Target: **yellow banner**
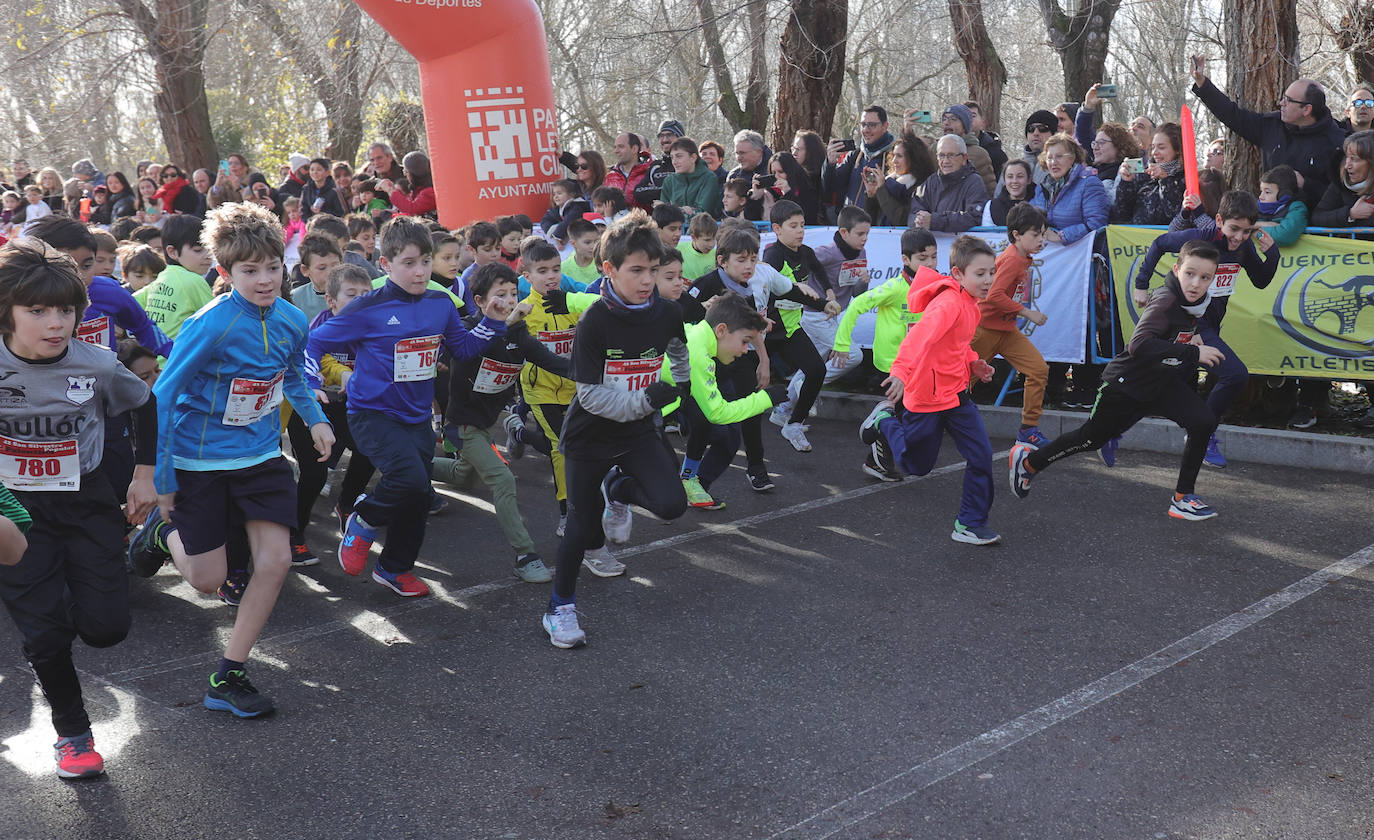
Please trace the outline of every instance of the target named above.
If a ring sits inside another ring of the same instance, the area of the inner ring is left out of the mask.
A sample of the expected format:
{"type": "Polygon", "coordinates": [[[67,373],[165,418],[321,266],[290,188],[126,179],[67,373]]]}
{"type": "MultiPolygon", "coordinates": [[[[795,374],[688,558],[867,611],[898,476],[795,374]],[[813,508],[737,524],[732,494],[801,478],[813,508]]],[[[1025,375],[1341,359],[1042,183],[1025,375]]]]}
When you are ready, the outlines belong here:
{"type": "MultiPolygon", "coordinates": [[[[1243,269],[1235,279],[1234,287],[1220,335],[1253,373],[1337,379],[1368,379],[1374,377],[1374,243],[1315,235],[1303,235],[1296,244],[1283,250],[1273,283],[1263,290],[1254,288],[1243,269]]],[[[1106,230],[1120,324],[1128,341],[1139,315],[1130,297],[1135,278],[1152,241],[1164,231],[1113,225],[1106,230]]],[[[1159,261],[1150,288],[1160,285],[1177,258],[1169,253],[1159,261]]]]}

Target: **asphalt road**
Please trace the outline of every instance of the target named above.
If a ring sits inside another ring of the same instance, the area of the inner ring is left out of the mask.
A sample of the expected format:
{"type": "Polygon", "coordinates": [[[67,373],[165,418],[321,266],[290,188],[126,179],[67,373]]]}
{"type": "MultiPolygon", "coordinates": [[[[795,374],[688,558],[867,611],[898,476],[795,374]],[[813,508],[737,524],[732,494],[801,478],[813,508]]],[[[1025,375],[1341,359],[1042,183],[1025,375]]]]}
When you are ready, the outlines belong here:
{"type": "MultiPolygon", "coordinates": [[[[590,644],[576,651],[552,649],[538,622],[549,588],[520,583],[508,573],[512,558],[479,490],[431,520],[421,569],[437,596],[408,602],[366,579],[346,578],[333,561],[335,534],[321,504],[311,539],[325,562],[290,579],[250,669],[281,709],[273,718],[246,722],[203,710],[199,700],[230,623],[230,609],[191,590],[171,569],[133,585],[134,632],[116,649],[76,651],[108,777],[66,784],[53,774],[50,725],[7,618],[0,623],[0,838],[725,838],[1341,838],[1374,837],[1371,611],[1374,597],[1374,500],[1369,477],[1237,463],[1202,475],[1198,492],[1222,514],[1208,523],[1182,523],[1164,516],[1177,465],[1171,457],[1123,450],[1115,470],[1086,455],[1054,466],[1021,502],[999,481],[992,520],[1004,544],[980,549],[949,541],[962,475],[951,444],[934,475],[880,486],[857,470],[862,454],[851,424],[817,421],[810,436],[818,451],[796,455],[767,427],[777,492],[753,495],[738,469],[719,485],[730,506],[663,524],[638,516],[624,578],[581,577],[579,603],[590,644]]],[[[533,454],[515,464],[528,525],[552,563],[556,514],[546,460],[533,454]]]]}

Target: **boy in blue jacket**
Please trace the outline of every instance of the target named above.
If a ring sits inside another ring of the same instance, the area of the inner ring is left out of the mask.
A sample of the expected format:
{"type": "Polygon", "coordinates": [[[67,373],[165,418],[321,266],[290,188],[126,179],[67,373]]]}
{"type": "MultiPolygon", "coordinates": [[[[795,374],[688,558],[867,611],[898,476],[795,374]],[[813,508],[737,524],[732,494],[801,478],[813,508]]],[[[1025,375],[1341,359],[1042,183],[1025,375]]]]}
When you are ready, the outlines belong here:
{"type": "Polygon", "coordinates": [[[280,448],[280,404],[284,395],[309,425],[316,451],[326,460],[334,443],[333,432],[303,375],[307,322],[300,310],[280,299],[284,241],[277,217],[257,205],[234,203],[212,210],[205,224],[203,240],[229,278],[233,291],[215,298],[180,325],[176,347],[155,387],[158,410],[158,454],[155,478],[159,506],[130,545],[130,562],[136,573],[151,577],[169,556],[183,576],[197,590],[211,594],[227,577],[226,544],[235,532],[246,531],[255,571],[242,597],[225,653],[204,697],[204,707],[248,718],[271,713],[276,706],[247,679],[245,664],[273,608],[291,564],[289,532],[295,521],[296,482],[280,448]]]}
{"type": "Polygon", "coordinates": [[[354,372],[348,383],[348,424],[358,449],[383,475],[371,493],[360,497],[348,519],[337,556],[346,574],[357,576],[365,569],[378,529],[389,528],[386,544],[371,578],[404,597],[427,596],[430,587],[411,573],[423,541],[432,492],[430,476],[435,444],[432,422],[436,369],[441,347],[446,348],[457,364],[480,354],[495,337],[504,336],[509,308],[506,298],[489,298],[483,319],[469,331],[448,294],[428,289],[432,264],[432,242],[428,226],[415,218],[402,216],[391,219],[381,230],[381,265],[390,275],[383,286],[359,298],[310,333],[307,350],[308,374],[312,387],[320,388],[320,360],[325,354],[348,353],[354,360],[354,372]]]}

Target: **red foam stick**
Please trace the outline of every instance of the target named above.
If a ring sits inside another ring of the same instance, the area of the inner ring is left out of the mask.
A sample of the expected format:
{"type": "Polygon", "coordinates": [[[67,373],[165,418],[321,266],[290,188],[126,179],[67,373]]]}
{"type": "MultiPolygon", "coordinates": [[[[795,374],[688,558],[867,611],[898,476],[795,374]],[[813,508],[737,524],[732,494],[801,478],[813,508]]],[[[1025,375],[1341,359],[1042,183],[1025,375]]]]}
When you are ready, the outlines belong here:
{"type": "Polygon", "coordinates": [[[1186,104],[1181,107],[1181,123],[1183,146],[1182,154],[1185,177],[1185,188],[1186,194],[1200,197],[1199,172],[1195,144],[1195,132],[1192,112],[1186,104]]]}

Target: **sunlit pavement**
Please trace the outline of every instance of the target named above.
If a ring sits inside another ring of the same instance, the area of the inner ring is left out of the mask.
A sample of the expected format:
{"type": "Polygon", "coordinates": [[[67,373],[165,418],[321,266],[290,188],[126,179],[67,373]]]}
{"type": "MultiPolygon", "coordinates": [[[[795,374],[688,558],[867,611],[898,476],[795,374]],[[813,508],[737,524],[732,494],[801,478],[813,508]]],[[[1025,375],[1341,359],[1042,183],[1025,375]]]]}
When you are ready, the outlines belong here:
{"type": "MultiPolygon", "coordinates": [[[[1035,481],[1029,500],[1012,497],[999,453],[993,524],[1004,543],[981,549],[949,540],[962,477],[951,442],[935,475],[887,486],[866,478],[852,424],[816,421],[809,435],[817,451],[795,454],[770,424],[764,431],[778,490],[756,496],[737,468],[717,486],[729,507],[665,524],[638,515],[621,579],[580,578],[579,601],[588,647],[554,650],[538,624],[549,587],[520,583],[484,492],[458,493],[431,523],[419,574],[434,586],[434,597],[405,601],[367,579],[344,576],[334,559],[337,536],[322,502],[310,537],[323,563],[290,579],[249,672],[281,708],[275,718],[243,722],[199,705],[231,620],[231,609],[190,589],[171,569],[133,585],[134,632],[116,649],[76,651],[108,778],[74,785],[55,778],[47,711],[24,665],[11,621],[0,619],[0,836],[7,838],[726,838],[1355,838],[1373,834],[1370,607],[1374,600],[1374,501],[1369,477],[1239,464],[1202,474],[1197,491],[1221,516],[1195,524],[1164,515],[1178,465],[1172,457],[1121,450],[1115,470],[1087,454],[1056,465],[1035,481]]],[[[557,516],[547,459],[532,454],[515,464],[526,521],[552,567],[557,516]]]]}

